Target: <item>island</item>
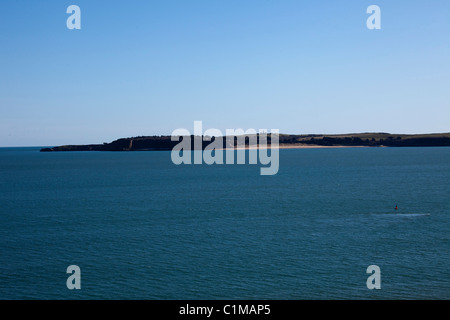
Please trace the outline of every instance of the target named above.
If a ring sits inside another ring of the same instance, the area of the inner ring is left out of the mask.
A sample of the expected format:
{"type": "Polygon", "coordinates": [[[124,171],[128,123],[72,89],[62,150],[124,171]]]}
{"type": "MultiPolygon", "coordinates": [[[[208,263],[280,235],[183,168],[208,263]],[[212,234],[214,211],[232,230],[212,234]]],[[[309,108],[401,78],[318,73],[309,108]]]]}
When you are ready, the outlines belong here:
{"type": "MultiPolygon", "coordinates": [[[[357,133],[353,134],[305,134],[301,135],[293,134],[279,134],[279,148],[325,148],[348,147],[438,147],[450,146],[450,133],[418,134],[401,134],[379,133],[357,133]]],[[[147,151],[172,150],[174,146],[178,144],[178,140],[172,141],[171,136],[140,136],[138,137],[124,138],[118,139],[109,143],[82,145],[67,145],[52,147],[42,148],[40,152],[69,151],[147,151]]],[[[203,137],[197,137],[193,135],[189,137],[194,141],[195,137],[201,139],[203,148],[215,140],[213,136],[210,141],[203,141],[203,137]]],[[[224,137],[224,148],[232,148],[237,146],[237,139],[235,136],[234,145],[227,143],[227,139],[224,137]]],[[[267,142],[270,147],[271,136],[269,132],[267,142]]],[[[247,146],[250,137],[245,135],[247,146]]]]}

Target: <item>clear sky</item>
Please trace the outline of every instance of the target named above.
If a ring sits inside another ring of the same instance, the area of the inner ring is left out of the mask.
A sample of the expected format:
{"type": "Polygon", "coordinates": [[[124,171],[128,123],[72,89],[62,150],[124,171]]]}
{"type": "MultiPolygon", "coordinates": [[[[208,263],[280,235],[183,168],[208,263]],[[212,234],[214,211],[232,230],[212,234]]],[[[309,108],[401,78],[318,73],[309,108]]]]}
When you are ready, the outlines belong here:
{"type": "Polygon", "coordinates": [[[109,142],[118,138],[142,135],[170,135],[175,128],[188,128],[192,133],[194,120],[203,120],[204,129],[210,128],[279,129],[281,133],[343,133],[358,132],[425,133],[450,131],[450,1],[446,0],[310,0],[143,0],[121,1],[75,0],[1,0],[0,8],[0,146],[45,146],[109,142]],[[81,30],[68,30],[66,8],[73,3],[81,8],[81,30]],[[366,8],[373,3],[381,8],[381,30],[368,30],[366,8]]]}

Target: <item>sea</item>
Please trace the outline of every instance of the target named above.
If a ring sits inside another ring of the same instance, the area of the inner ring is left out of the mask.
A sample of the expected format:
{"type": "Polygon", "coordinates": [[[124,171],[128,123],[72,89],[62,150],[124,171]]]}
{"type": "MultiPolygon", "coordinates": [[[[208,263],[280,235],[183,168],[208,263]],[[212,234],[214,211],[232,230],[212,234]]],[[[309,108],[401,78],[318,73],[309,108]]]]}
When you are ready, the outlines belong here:
{"type": "Polygon", "coordinates": [[[0,148],[0,299],[113,300],[131,299],[144,300],[240,300],[351,300],[450,299],[450,147],[388,148],[281,149],[279,171],[275,176],[260,175],[260,164],[230,165],[174,165],[169,151],[109,152],[42,152],[34,148],[0,148]],[[78,266],[79,289],[69,289],[67,280],[75,274],[68,270],[68,266],[78,266]],[[368,288],[377,281],[380,289],[368,288]],[[379,272],[371,271],[370,266],[378,266],[379,272]]]}

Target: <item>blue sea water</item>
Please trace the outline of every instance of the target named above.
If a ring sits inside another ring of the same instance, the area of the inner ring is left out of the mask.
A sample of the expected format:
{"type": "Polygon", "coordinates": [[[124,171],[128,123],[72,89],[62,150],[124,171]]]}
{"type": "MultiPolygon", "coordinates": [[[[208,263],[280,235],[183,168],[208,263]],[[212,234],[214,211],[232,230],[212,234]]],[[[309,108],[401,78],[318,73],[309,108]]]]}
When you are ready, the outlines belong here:
{"type": "Polygon", "coordinates": [[[450,261],[450,148],[365,148],[280,150],[280,170],[276,176],[260,176],[260,165],[173,165],[170,159],[170,152],[80,152],[40,153],[38,148],[1,148],[0,153],[0,299],[450,299],[449,265],[450,261]],[[66,286],[68,265],[78,265],[81,270],[81,290],[69,290],[66,286]],[[381,271],[381,290],[368,290],[366,268],[377,264],[381,271]],[[397,203],[399,212],[392,210],[397,203]]]}

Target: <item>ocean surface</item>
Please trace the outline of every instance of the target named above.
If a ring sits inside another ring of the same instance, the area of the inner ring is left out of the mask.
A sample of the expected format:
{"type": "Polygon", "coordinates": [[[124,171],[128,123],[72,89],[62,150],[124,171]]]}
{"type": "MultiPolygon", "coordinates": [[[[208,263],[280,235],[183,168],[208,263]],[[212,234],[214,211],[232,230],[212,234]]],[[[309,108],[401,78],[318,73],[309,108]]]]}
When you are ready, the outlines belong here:
{"type": "Polygon", "coordinates": [[[38,148],[0,148],[0,299],[347,299],[450,299],[450,148],[438,148],[360,148],[280,150],[280,169],[276,176],[260,176],[260,165],[173,165],[168,151],[148,152],[88,152],[40,153],[38,148]],[[68,290],[66,268],[75,264],[81,269],[81,290],[68,290]],[[381,289],[369,290],[366,285],[369,265],[378,265],[381,271],[381,289]]]}

